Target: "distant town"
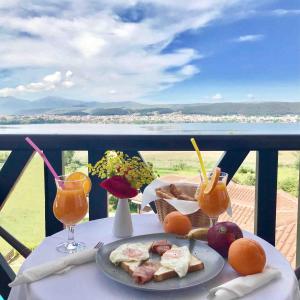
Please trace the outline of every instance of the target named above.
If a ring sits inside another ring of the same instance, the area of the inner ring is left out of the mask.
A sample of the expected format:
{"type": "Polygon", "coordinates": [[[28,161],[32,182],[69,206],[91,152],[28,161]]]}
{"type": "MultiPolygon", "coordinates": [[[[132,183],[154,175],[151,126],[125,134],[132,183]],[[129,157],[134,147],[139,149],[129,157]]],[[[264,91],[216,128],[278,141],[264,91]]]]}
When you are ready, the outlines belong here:
{"type": "Polygon", "coordinates": [[[206,123],[222,123],[226,122],[243,123],[295,123],[300,122],[300,115],[290,115],[290,114],[278,116],[272,116],[268,115],[264,116],[250,115],[218,115],[186,114],[178,112],[164,114],[154,113],[152,114],[144,115],[137,113],[122,115],[57,115],[53,114],[19,115],[0,115],[0,124],[4,125],[15,124],[32,124],[55,123],[80,123],[117,124],[148,124],[171,123],[197,123],[201,122],[206,123]]]}
{"type": "Polygon", "coordinates": [[[32,101],[10,97],[0,97],[0,124],[15,124],[70,123],[127,124],[148,124],[171,123],[222,123],[226,122],[241,123],[295,123],[300,122],[300,102],[252,102],[205,103],[167,104],[160,103],[152,104],[148,104],[130,101],[112,102],[81,101],[74,99],[69,99],[54,97],[48,97],[39,99],[32,101]]]}

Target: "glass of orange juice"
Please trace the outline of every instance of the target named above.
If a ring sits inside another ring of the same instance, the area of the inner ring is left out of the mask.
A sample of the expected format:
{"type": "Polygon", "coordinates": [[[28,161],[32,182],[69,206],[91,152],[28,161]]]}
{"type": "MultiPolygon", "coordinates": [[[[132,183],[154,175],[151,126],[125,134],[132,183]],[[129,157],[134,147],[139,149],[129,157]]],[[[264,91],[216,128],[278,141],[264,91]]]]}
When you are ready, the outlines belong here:
{"type": "Polygon", "coordinates": [[[219,216],[227,210],[230,201],[226,186],[227,181],[228,177],[228,174],[224,172],[220,172],[216,176],[215,171],[207,174],[208,181],[206,182],[201,176],[201,183],[197,198],[201,209],[210,219],[210,226],[215,225],[219,216]],[[210,187],[207,186],[210,185],[210,187]]]}
{"type": "Polygon", "coordinates": [[[57,251],[65,253],[74,253],[79,251],[85,248],[85,244],[82,242],[76,242],[74,238],[74,234],[75,224],[79,222],[83,219],[86,214],[88,210],[88,203],[86,193],[84,187],[85,179],[81,178],[76,180],[72,180],[67,176],[59,176],[56,180],[57,191],[55,199],[53,205],[53,211],[56,218],[65,225],[68,230],[68,240],[65,242],[60,244],[56,247],[57,251]]]}

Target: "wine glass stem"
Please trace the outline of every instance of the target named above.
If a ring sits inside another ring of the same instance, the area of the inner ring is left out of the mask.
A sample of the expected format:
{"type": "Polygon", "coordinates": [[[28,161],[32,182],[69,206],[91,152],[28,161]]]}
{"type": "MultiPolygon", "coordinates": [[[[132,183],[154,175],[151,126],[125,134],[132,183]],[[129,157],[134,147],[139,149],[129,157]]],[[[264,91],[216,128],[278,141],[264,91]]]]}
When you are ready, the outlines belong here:
{"type": "Polygon", "coordinates": [[[210,227],[213,227],[217,222],[217,218],[215,217],[210,217],[210,227]]]}
{"type": "Polygon", "coordinates": [[[68,243],[69,245],[74,243],[74,232],[75,226],[73,225],[69,225],[71,226],[67,226],[68,230],[68,243]]]}

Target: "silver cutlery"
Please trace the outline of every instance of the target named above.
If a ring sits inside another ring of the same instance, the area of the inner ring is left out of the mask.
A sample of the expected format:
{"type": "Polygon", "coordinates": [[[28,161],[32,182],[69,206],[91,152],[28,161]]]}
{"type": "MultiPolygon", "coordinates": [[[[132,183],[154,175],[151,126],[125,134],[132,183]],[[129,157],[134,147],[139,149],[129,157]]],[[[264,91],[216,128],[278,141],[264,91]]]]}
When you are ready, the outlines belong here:
{"type": "Polygon", "coordinates": [[[194,248],[196,240],[194,239],[189,239],[189,247],[188,247],[191,254],[192,254],[192,252],[194,248]]]}
{"type": "Polygon", "coordinates": [[[104,244],[103,242],[99,241],[95,246],[94,248],[97,249],[101,248],[104,244]]]}

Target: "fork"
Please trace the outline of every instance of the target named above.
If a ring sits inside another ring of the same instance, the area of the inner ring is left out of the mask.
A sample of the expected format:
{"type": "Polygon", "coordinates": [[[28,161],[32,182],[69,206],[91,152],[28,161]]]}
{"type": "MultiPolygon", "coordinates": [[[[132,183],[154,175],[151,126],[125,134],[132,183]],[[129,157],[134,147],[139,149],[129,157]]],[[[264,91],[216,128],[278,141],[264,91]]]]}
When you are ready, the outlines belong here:
{"type": "Polygon", "coordinates": [[[94,248],[97,249],[101,248],[104,244],[103,242],[99,241],[95,246],[94,248]]]}

